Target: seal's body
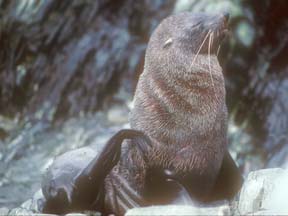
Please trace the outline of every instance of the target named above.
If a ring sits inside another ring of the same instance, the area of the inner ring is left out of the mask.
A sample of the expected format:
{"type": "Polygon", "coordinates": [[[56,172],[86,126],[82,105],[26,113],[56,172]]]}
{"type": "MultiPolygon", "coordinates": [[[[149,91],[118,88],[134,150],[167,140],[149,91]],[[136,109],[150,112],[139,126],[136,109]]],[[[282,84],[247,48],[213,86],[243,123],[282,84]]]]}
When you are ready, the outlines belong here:
{"type": "Polygon", "coordinates": [[[107,196],[108,209],[122,213],[128,208],[140,205],[170,203],[177,195],[177,191],[184,188],[192,198],[201,201],[209,201],[233,197],[240,187],[242,179],[237,167],[228,152],[226,136],[227,130],[227,110],[225,102],[225,86],[222,70],[217,59],[216,52],[227,30],[228,15],[216,15],[181,13],[169,17],[162,21],[150,38],[146,52],[144,70],[139,79],[134,98],[134,107],[131,112],[130,121],[132,129],[141,131],[151,139],[152,146],[144,158],[131,146],[123,150],[123,155],[119,163],[108,176],[105,182],[106,190],[115,195],[107,196]],[[119,206],[113,205],[115,199],[119,201],[119,206]]]}
{"type": "Polygon", "coordinates": [[[226,28],[226,17],[221,15],[211,16],[200,14],[182,13],[168,18],[160,24],[151,37],[146,52],[144,70],[139,79],[134,99],[134,108],[131,113],[131,128],[142,131],[150,137],[153,142],[153,148],[148,157],[151,162],[150,166],[162,167],[169,170],[175,175],[184,180],[188,175],[196,190],[201,189],[194,194],[201,196],[210,191],[213,186],[222,163],[223,157],[226,150],[227,112],[225,101],[225,86],[222,71],[217,59],[215,49],[219,44],[226,28]]]}
{"type": "Polygon", "coordinates": [[[233,197],[242,184],[241,174],[228,152],[226,139],[227,125],[227,111],[225,103],[225,91],[223,73],[216,56],[216,51],[226,31],[227,16],[201,14],[181,13],[166,18],[156,29],[150,39],[146,52],[144,70],[139,80],[134,99],[134,107],[131,113],[130,121],[132,129],[120,131],[109,140],[102,152],[93,159],[86,167],[75,172],[69,176],[70,180],[67,184],[65,172],[55,175],[48,175],[43,188],[46,200],[44,207],[46,213],[53,212],[57,205],[58,213],[74,210],[95,209],[107,214],[123,215],[128,208],[156,204],[168,204],[177,197],[180,190],[186,190],[192,198],[202,201],[209,201],[217,199],[225,199],[233,197]]]}

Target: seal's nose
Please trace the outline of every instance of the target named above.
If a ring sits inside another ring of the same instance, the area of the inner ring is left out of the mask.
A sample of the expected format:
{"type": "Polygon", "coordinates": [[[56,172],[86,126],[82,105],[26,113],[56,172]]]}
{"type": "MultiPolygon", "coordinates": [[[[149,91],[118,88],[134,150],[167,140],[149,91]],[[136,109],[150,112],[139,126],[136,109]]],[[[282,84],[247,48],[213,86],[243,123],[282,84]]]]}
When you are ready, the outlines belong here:
{"type": "Polygon", "coordinates": [[[230,15],[228,12],[224,12],[223,15],[226,21],[227,22],[228,22],[230,15]]]}

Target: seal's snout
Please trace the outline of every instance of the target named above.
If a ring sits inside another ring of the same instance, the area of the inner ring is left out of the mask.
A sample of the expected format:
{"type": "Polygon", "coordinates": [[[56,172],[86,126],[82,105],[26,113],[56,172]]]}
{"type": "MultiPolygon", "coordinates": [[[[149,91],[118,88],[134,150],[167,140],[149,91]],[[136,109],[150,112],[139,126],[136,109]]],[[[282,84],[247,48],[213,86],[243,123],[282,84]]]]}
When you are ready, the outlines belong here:
{"type": "Polygon", "coordinates": [[[223,14],[225,22],[228,22],[230,17],[230,14],[228,12],[224,12],[223,14]]]}
{"type": "Polygon", "coordinates": [[[230,16],[231,15],[227,12],[225,12],[222,14],[223,16],[222,20],[224,29],[227,29],[228,28],[228,24],[230,16]]]}

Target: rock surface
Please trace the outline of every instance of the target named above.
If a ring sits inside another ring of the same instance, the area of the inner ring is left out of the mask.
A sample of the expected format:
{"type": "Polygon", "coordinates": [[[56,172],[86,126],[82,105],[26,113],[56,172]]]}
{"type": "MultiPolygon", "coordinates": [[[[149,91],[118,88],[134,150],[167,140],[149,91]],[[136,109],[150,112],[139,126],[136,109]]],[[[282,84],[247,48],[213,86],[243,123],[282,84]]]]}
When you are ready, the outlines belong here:
{"type": "MultiPolygon", "coordinates": [[[[190,205],[185,205],[181,204],[175,205],[155,206],[131,209],[126,214],[126,216],[143,215],[223,215],[288,215],[287,195],[288,193],[288,171],[280,168],[275,168],[273,169],[265,169],[251,172],[248,176],[242,187],[239,200],[236,195],[235,200],[229,203],[225,201],[218,202],[207,205],[201,204],[195,202],[190,205]]],[[[40,190],[33,196],[33,198],[22,204],[21,207],[10,210],[10,211],[6,208],[0,208],[0,216],[7,214],[11,216],[19,215],[37,215],[36,213],[40,211],[37,208],[37,204],[43,196],[40,190]]],[[[91,215],[98,215],[100,214],[95,212],[93,213],[87,213],[81,214],[75,213],[68,216],[76,215],[78,216],[91,215]]]]}
{"type": "Polygon", "coordinates": [[[169,205],[165,206],[156,206],[141,208],[137,208],[129,210],[125,215],[126,216],[136,216],[134,215],[141,216],[148,216],[146,215],[155,216],[163,215],[170,216],[175,216],[180,215],[178,216],[189,215],[189,216],[196,215],[231,215],[229,206],[227,205],[220,206],[216,207],[213,207],[199,208],[191,206],[172,205],[169,205]]]}
{"type": "MultiPolygon", "coordinates": [[[[255,171],[250,173],[243,186],[241,191],[239,203],[239,211],[241,215],[252,214],[260,211],[267,210],[271,213],[279,214],[288,214],[287,196],[288,192],[288,171],[280,168],[276,168],[274,169],[267,169],[255,171]]],[[[265,213],[269,214],[268,212],[265,213]]]]}
{"type": "MultiPolygon", "coordinates": [[[[103,100],[116,91],[122,78],[126,75],[133,79],[145,48],[145,44],[152,30],[159,21],[170,13],[174,0],[141,1],[127,0],[120,0],[116,2],[112,0],[88,0],[80,1],[76,0],[66,1],[51,0],[47,1],[27,0],[22,0],[21,3],[10,1],[0,1],[0,19],[1,50],[0,59],[1,63],[0,78],[1,82],[0,91],[0,112],[12,114],[18,113],[24,114],[25,117],[50,120],[67,116],[78,116],[81,112],[85,113],[97,110],[103,104],[103,100]],[[3,20],[1,14],[5,14],[3,20]]],[[[124,85],[129,88],[131,80],[124,85]]]]}

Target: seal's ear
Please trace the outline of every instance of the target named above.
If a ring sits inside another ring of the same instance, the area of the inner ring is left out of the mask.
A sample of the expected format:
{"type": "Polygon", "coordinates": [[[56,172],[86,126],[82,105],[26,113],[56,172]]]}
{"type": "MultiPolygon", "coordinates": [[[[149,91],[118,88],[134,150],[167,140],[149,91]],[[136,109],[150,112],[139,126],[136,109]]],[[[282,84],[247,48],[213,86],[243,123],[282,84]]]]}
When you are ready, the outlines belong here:
{"type": "Polygon", "coordinates": [[[172,38],[170,38],[166,40],[163,46],[163,48],[165,48],[171,45],[173,41],[172,38]]]}

